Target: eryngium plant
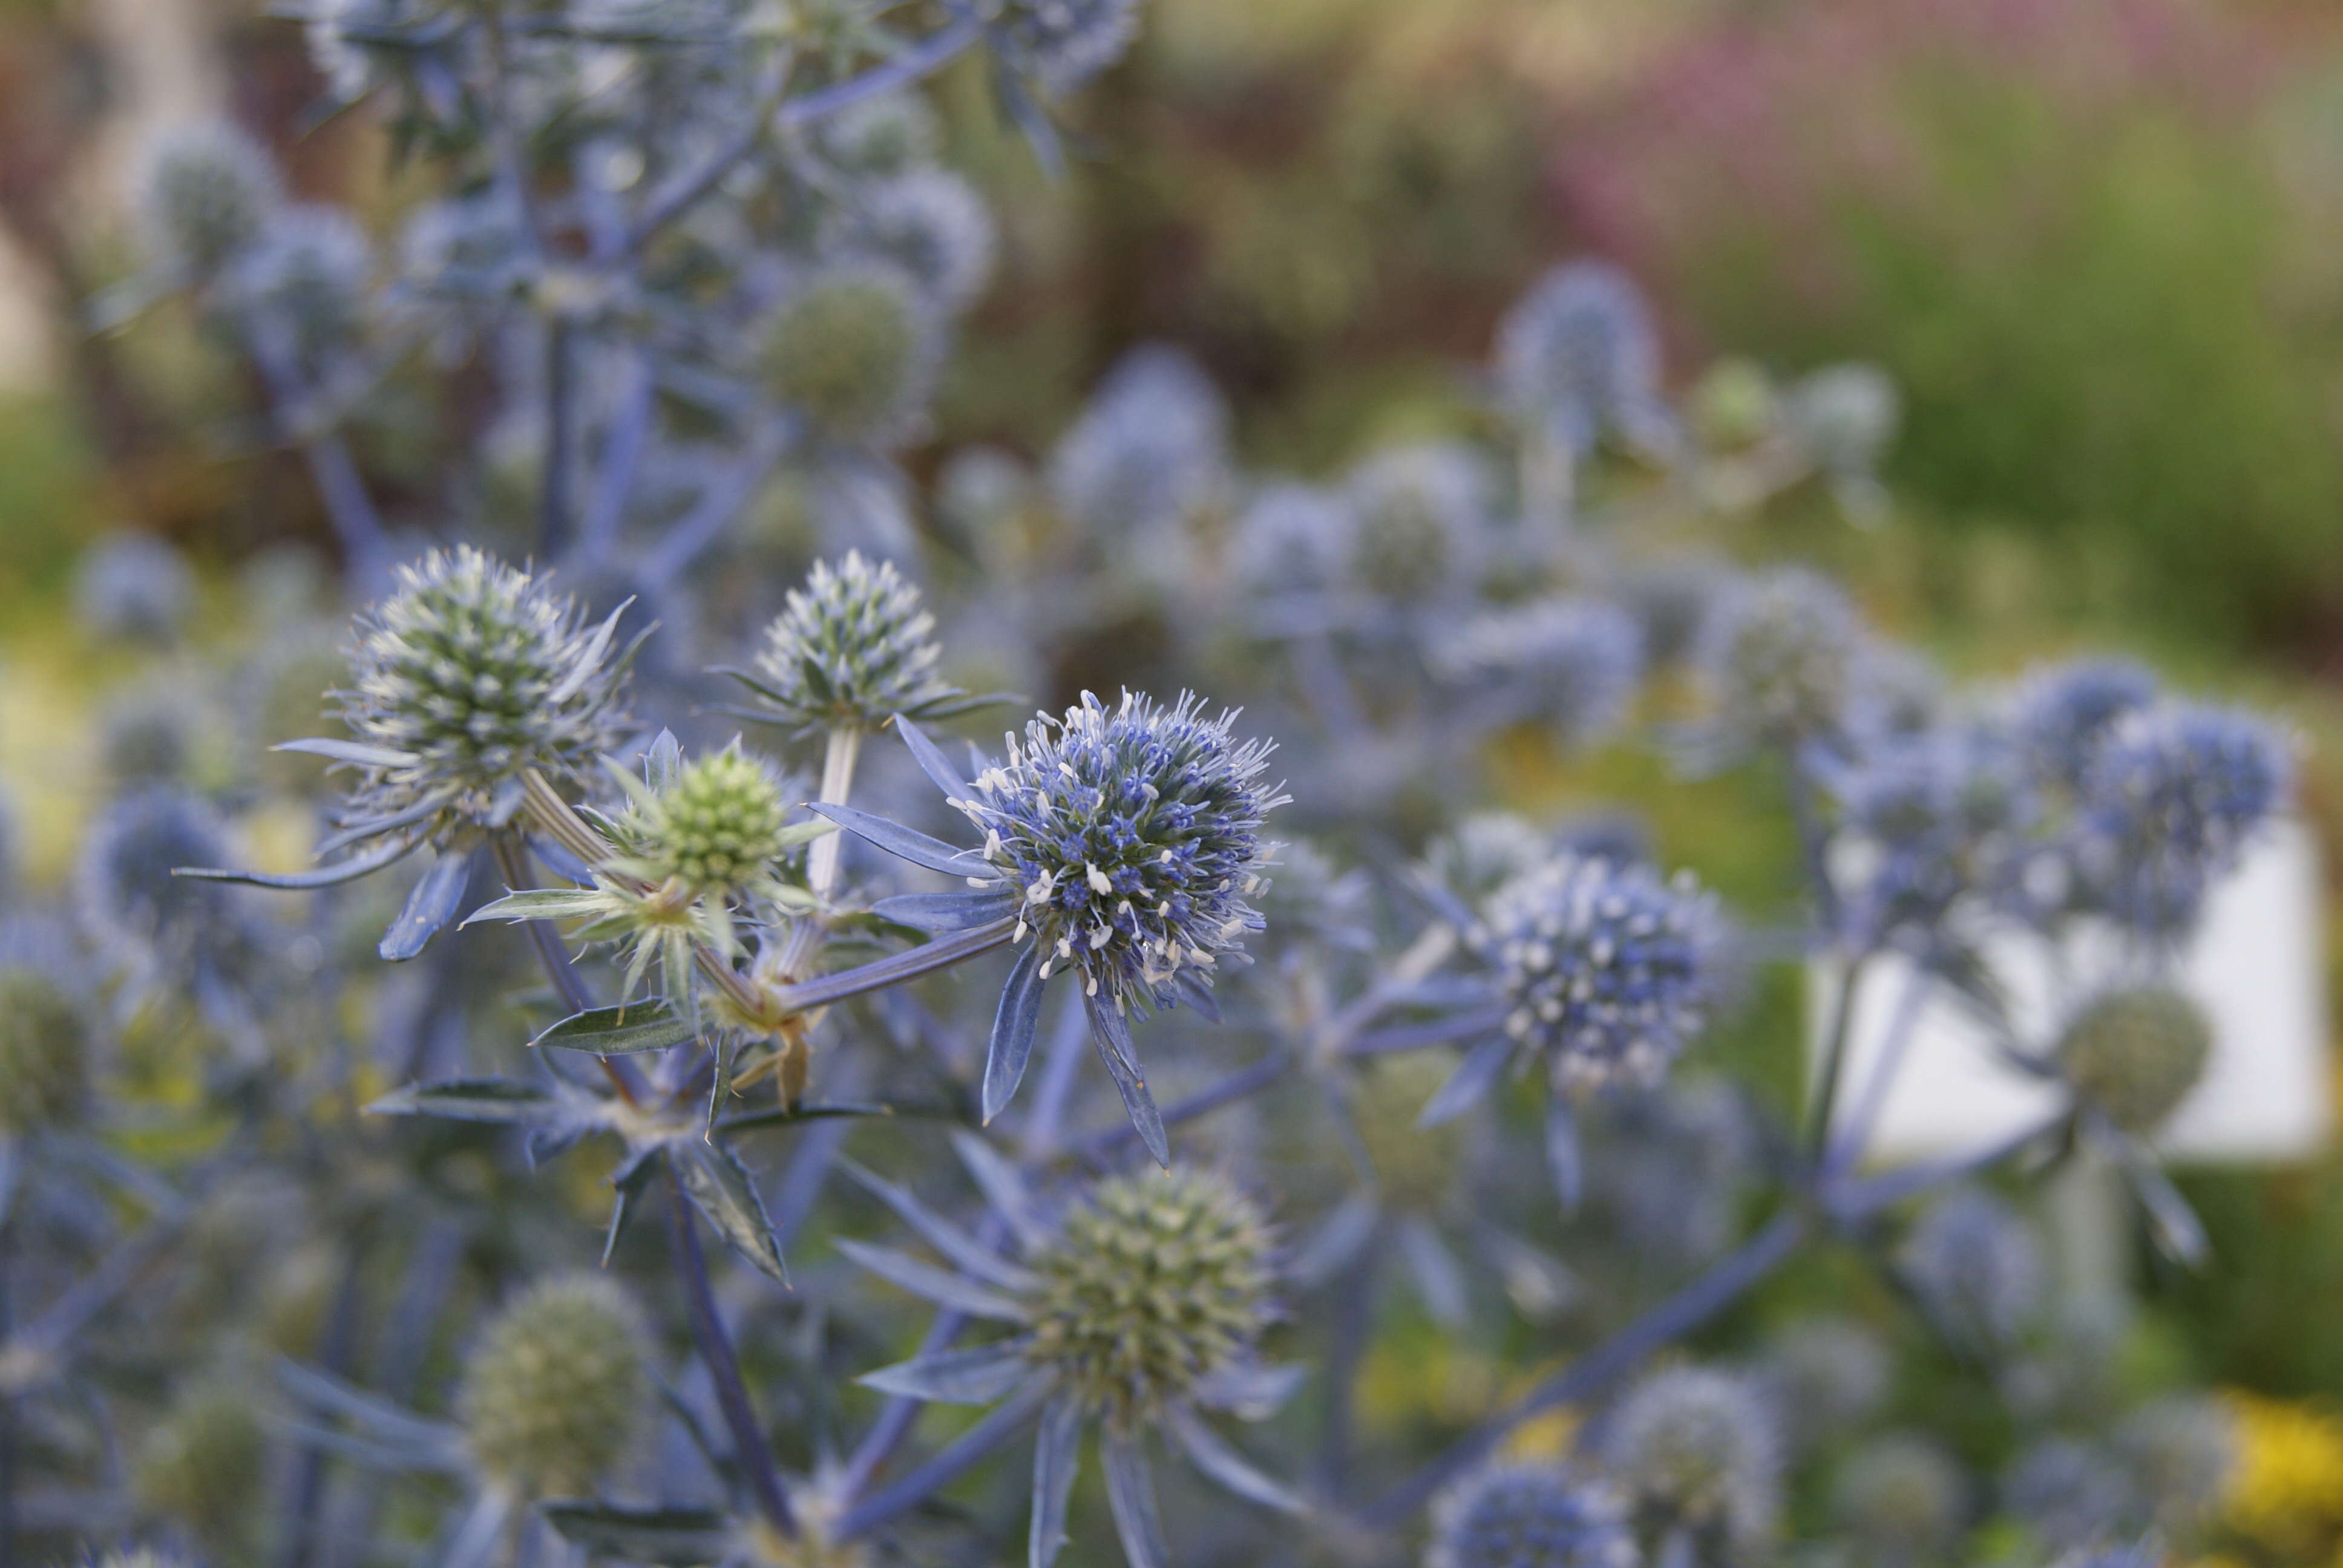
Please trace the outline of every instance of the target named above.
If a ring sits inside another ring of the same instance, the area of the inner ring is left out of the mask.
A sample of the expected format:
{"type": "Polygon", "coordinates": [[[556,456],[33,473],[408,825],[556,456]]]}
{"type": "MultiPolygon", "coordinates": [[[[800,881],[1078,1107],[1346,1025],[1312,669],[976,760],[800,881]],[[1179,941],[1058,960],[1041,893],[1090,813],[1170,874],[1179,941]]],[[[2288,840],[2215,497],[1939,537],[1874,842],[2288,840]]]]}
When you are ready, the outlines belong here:
{"type": "Polygon", "coordinates": [[[1295,477],[1248,472],[1241,412],[1180,345],[1129,345],[1064,429],[905,462],[991,259],[992,226],[920,83],[972,48],[992,53],[991,99],[1051,159],[1053,99],[1111,64],[1137,22],[1128,0],[447,6],[322,0],[301,16],[335,106],[363,100],[407,156],[399,232],[296,205],[256,141],[203,131],[165,141],[139,225],[149,265],[99,304],[110,327],[173,295],[266,400],[253,426],[307,468],[361,611],[345,659],[319,573],[266,563],[240,601],[263,646],[219,679],[200,660],[228,590],[154,540],[125,535],[82,563],[78,628],[93,646],[186,655],[106,713],[70,930],[28,869],[0,869],[0,1251],[9,1288],[0,1389],[25,1495],[0,1505],[48,1558],[127,1530],[235,1561],[595,1562],[839,1568],[1072,1554],[1162,1568],[1171,1534],[1219,1560],[1674,1567],[1771,1558],[1951,1561],[1986,1509],[2051,1553],[2155,1526],[2194,1552],[2231,1456],[2204,1406],[2131,1388],[2051,1287],[2021,1186],[2070,1148],[2109,1160],[2175,1257],[2210,1244],[2156,1160],[2154,1131],[2232,1039],[2192,1026],[2181,952],[2219,885],[2288,803],[2283,731],[2170,697],[2136,666],[2069,665],[1981,701],[1869,628],[1855,597],[1816,573],[1735,569],[1715,521],[1818,483],[1869,518],[1896,401],[1875,371],[1725,366],[1682,402],[1648,304],[1611,267],[1562,266],[1507,317],[1483,384],[1503,416],[1295,477]],[[1869,1133],[1924,1003],[1956,1001],[2047,1095],[2039,1123],[1921,1167],[1880,1171],[1869,1133]],[[1724,911],[1680,862],[1766,900],[1734,968],[1832,959],[1809,1110],[1737,1082],[1724,911]],[[1745,769],[1690,809],[1544,811],[1546,757],[1616,748],[1571,777],[1589,788],[1626,754],[1745,769]],[[987,758],[956,727],[980,668],[1051,705],[987,758]],[[1768,1277],[1825,1248],[1882,1265],[1819,1320],[1768,1277]],[[2073,983],[2050,1032],[2006,1005],[2007,945],[2062,962],[2073,983]],[[1149,1453],[1160,1442],[1253,1507],[1158,1509],[1149,1453]],[[322,811],[319,868],[237,874],[303,896],[263,905],[173,869],[288,862],[322,811]],[[402,475],[395,537],[367,482],[384,429],[445,431],[402,475]],[[1912,1002],[1857,1050],[1856,979],[1893,951],[1912,1002]],[[1958,1440],[1880,1425],[1960,1362],[1958,1440]],[[694,681],[712,658],[737,662],[754,746],[717,727],[694,681]],[[220,1380],[269,1367],[284,1408],[230,1411],[220,1380]],[[1302,844],[1272,843],[1271,732],[1302,844]],[[875,1198],[925,1255],[862,1245],[875,1198]],[[1661,549],[1647,502],[1708,547],[1661,549]],[[1216,1416],[1276,1423],[1240,1450],[1216,1416]],[[407,417],[446,372],[445,418],[407,417]],[[1674,1362],[1682,1340],[1748,1363],[1674,1362]]]}

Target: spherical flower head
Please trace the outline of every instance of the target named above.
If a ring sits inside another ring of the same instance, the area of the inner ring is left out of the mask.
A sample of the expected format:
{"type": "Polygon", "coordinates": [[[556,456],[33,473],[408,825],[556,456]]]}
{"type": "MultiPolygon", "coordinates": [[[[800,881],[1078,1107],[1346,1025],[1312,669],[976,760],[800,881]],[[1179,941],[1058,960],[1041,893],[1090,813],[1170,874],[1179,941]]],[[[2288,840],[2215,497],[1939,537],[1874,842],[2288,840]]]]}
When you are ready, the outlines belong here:
{"type": "Polygon", "coordinates": [[[1780,417],[1780,398],[1771,375],[1755,360],[1735,357],[1718,360],[1703,373],[1687,397],[1688,420],[1695,436],[1708,447],[1728,451],[1746,449],[1774,431],[1780,417]]]}
{"type": "Polygon", "coordinates": [[[1516,420],[1574,456],[1584,456],[1606,431],[1646,441],[1667,422],[1660,398],[1658,342],[1641,293],[1624,274],[1603,263],[1577,262],[1550,271],[1512,310],[1499,327],[1495,364],[1505,404],[1516,420]]]}
{"type": "Polygon", "coordinates": [[[1489,481],[1479,457],[1459,446],[1434,443],[1395,448],[1366,459],[1346,480],[1343,493],[1356,518],[1350,572],[1358,586],[1373,594],[1402,602],[1420,602],[1470,587],[1478,575],[1486,548],[1489,481]]]}
{"type": "Polygon", "coordinates": [[[287,343],[307,357],[343,346],[361,327],[366,285],[373,265],[373,250],[366,234],[345,210],[332,206],[306,205],[287,208],[275,217],[255,245],[237,260],[231,277],[236,300],[255,317],[281,330],[287,343]]]}
{"type": "Polygon", "coordinates": [[[1467,815],[1429,846],[1423,864],[1425,872],[1463,903],[1476,908],[1505,884],[1535,871],[1552,858],[1555,846],[1551,837],[1525,819],[1509,812],[1486,811],[1467,815]]]}
{"type": "Polygon", "coordinates": [[[474,1458],[488,1477],[523,1497],[587,1495],[633,1443],[649,1388],[641,1325],[632,1304],[615,1284],[597,1275],[572,1275],[539,1282],[504,1308],[485,1329],[467,1361],[457,1408],[474,1458]]]}
{"type": "Polygon", "coordinates": [[[27,962],[0,960],[0,1131],[20,1135],[45,1127],[74,1125],[85,1115],[90,1098],[93,1036],[85,1011],[58,975],[27,962]]]}
{"type": "Polygon", "coordinates": [[[1031,1330],[1027,1353],[1098,1413],[1128,1427],[1250,1356],[1272,1315],[1271,1231],[1254,1202],[1223,1175],[1182,1167],[1108,1178],[1069,1211],[1050,1244],[1028,1261],[1041,1282],[1027,1300],[1031,1330]]]}
{"type": "Polygon", "coordinates": [[[249,1390],[224,1382],[208,1382],[186,1391],[137,1451],[132,1467],[131,1490],[143,1509],[175,1516],[216,1550],[231,1544],[253,1517],[266,1474],[267,1436],[249,1390]]]}
{"type": "Polygon", "coordinates": [[[2056,1047],[2060,1068],[2080,1095],[2099,1108],[2122,1131],[2145,1137],[2162,1126],[2200,1081],[2212,1050],[2211,1023],[2200,1007],[2188,997],[2166,986],[2144,986],[2108,992],[2090,1001],[2068,1024],[2056,1047]]]}
{"type": "Polygon", "coordinates": [[[1624,1502],[1610,1485],[1560,1462],[1492,1463],[1466,1475],[1441,1495],[1433,1506],[1425,1568],[1634,1568],[1640,1560],[1624,1502]]]}
{"type": "Polygon", "coordinates": [[[2290,788],[2290,754],[2283,735],[2256,717],[2226,709],[2174,705],[2134,714],[2119,722],[2092,758],[2083,778],[2077,862],[2091,906],[2143,932],[2170,937],[2192,927],[2212,882],[2233,868],[2252,834],[2283,806],[2290,788]]]}
{"type": "Polygon", "coordinates": [[[1896,930],[1931,933],[1959,899],[2010,892],[2017,871],[2021,833],[2031,819],[2032,800],[2015,755],[1996,735],[1966,729],[1945,729],[1884,743],[1838,775],[1833,785],[1841,807],[1841,830],[1831,869],[1845,916],[1859,940],[1875,940],[1896,930]]]}
{"type": "Polygon", "coordinates": [[[118,788],[136,788],[186,779],[205,744],[206,703],[201,694],[167,680],[134,688],[106,704],[98,719],[98,749],[105,775],[118,788]]]}
{"type": "Polygon", "coordinates": [[[575,777],[616,744],[624,730],[624,670],[613,659],[610,635],[583,622],[574,604],[538,578],[467,546],[400,567],[393,593],[359,616],[349,689],[337,693],[341,722],[358,742],[407,754],[411,760],[367,766],[354,797],[361,812],[392,817],[437,799],[441,817],[487,820],[500,807],[498,797],[532,768],[556,778],[575,777]]]}
{"type": "Polygon", "coordinates": [[[736,744],[687,763],[667,783],[627,813],[619,836],[628,866],[653,882],[677,881],[694,895],[729,896],[767,878],[789,845],[783,832],[789,806],[779,779],[763,761],[741,751],[736,744]]]}
{"type": "Polygon", "coordinates": [[[980,297],[991,276],[996,248],[995,229],[990,211],[968,180],[946,170],[923,167],[868,185],[852,195],[842,243],[848,250],[886,258],[917,282],[929,299],[949,313],[963,311],[980,297]]]}
{"type": "Polygon", "coordinates": [[[1839,727],[1854,690],[1865,637],[1854,608],[1836,586],[1813,572],[1793,567],[1760,576],[1721,596],[1702,632],[1697,658],[1720,727],[1729,737],[1746,743],[1790,745],[1839,727]]]}
{"type": "Polygon", "coordinates": [[[1081,970],[1086,993],[1124,1008],[1171,1007],[1176,981],[1206,984],[1223,955],[1237,952],[1242,934],[1264,923],[1246,900],[1258,891],[1272,847],[1261,835],[1264,816],[1287,799],[1261,783],[1272,744],[1235,738],[1232,711],[1207,719],[1200,699],[1185,692],[1171,708],[1129,691],[1111,710],[1088,693],[1059,720],[1041,716],[1007,739],[1007,761],[984,770],[958,807],[984,835],[983,858],[1021,893],[1016,940],[1030,936],[1044,949],[1043,977],[1058,967],[1081,970]]]}
{"type": "Polygon", "coordinates": [[[880,178],[908,173],[936,158],[942,135],[937,114],[925,97],[914,91],[903,90],[864,98],[818,122],[814,134],[816,144],[831,163],[849,175],[880,178]]]}
{"type": "Polygon", "coordinates": [[[1889,1433],[1866,1440],[1841,1466],[1832,1486],[1832,1513],[1868,1562],[1910,1562],[1925,1559],[1959,1530],[1965,1502],[1966,1482],[1958,1464],[1932,1440],[1911,1433],[1889,1433]]]}
{"type": "Polygon", "coordinates": [[[824,437],[845,442],[886,442],[908,434],[916,424],[932,387],[940,350],[934,321],[915,280],[892,264],[866,262],[821,269],[797,282],[772,308],[761,329],[757,353],[765,385],[775,399],[797,412],[824,437]]]}
{"type": "Polygon", "coordinates": [[[1745,1380],[1710,1368],[1681,1364],[1647,1373],[1622,1400],[1614,1416],[1608,1451],[1612,1470],[1639,1498],[1681,1523],[1721,1529],[1738,1542],[1753,1542],[1770,1531],[1778,1505],[1781,1459],[1771,1416],[1745,1380]]]}
{"type": "Polygon", "coordinates": [[[149,148],[138,181],[138,217],[156,259],[197,277],[209,276],[241,250],[257,240],[283,200],[280,177],[266,149],[241,129],[223,122],[172,126],[149,148]]]}
{"type": "Polygon", "coordinates": [[[1094,538],[1125,538],[1177,527],[1217,500],[1228,480],[1228,409],[1218,389],[1191,356],[1167,346],[1149,343],[1129,351],[1103,377],[1081,415],[1052,450],[1046,477],[1051,497],[1065,518],[1081,533],[1094,538]]]}
{"type": "Polygon", "coordinates": [[[1888,1350],[1876,1334],[1850,1319],[1826,1317],[1800,1320],[1769,1340],[1760,1378],[1770,1392],[1772,1407],[1781,1414],[1787,1441],[1805,1449],[1856,1427],[1875,1415],[1887,1398],[1893,1370],[1888,1350]]]}
{"type": "Polygon", "coordinates": [[[184,557],[166,542],[143,534],[118,534],[96,545],[83,557],[75,573],[74,601],[76,618],[84,632],[101,640],[127,639],[163,645],[176,641],[196,599],[196,580],[184,557]]]}
{"type": "Polygon", "coordinates": [[[1235,518],[1230,546],[1229,577],[1243,591],[1264,595],[1285,591],[1323,590],[1336,585],[1350,552],[1354,519],[1340,498],[1317,487],[1291,480],[1266,484],[1235,518]]]}
{"type": "Polygon", "coordinates": [[[1571,1092],[1614,1085],[1656,1086],[1684,1046],[1702,1030],[1717,988],[1722,934],[1715,901],[1686,871],[1664,881],[1649,868],[1564,853],[1506,885],[1492,897],[1465,940],[1491,969],[1506,1011],[1503,1027],[1521,1053],[1544,1058],[1554,1087],[1571,1092]]]}
{"type": "Polygon", "coordinates": [[[836,566],[818,561],[802,587],[789,591],[782,614],[769,628],[757,665],[767,694],[785,719],[809,730],[833,726],[876,727],[896,713],[915,713],[950,692],[935,674],[941,649],[934,638],[935,619],[924,607],[920,590],[888,561],[874,562],[851,550],[836,566]]]}
{"type": "Polygon", "coordinates": [[[2006,1510],[2025,1523],[2043,1543],[2056,1552],[2077,1551],[2105,1540],[2138,1506],[2129,1482],[2111,1455],[2100,1449],[2065,1436],[2050,1436],[2039,1440],[2015,1457],[2001,1479],[2001,1499],[2006,1510]]]}
{"type": "Polygon", "coordinates": [[[1647,658],[1654,667],[1675,664],[1692,654],[1726,582],[1726,569],[1721,562],[1696,552],[1684,552],[1627,567],[1619,588],[1622,599],[1640,620],[1647,658]]]}
{"type": "Polygon", "coordinates": [[[1047,95],[1061,95],[1071,92],[1115,63],[1127,51],[1137,31],[1138,0],[995,0],[990,21],[991,45],[1011,65],[1034,78],[1047,95]]]}
{"type": "Polygon", "coordinates": [[[1894,380],[1876,366],[1853,363],[1823,367],[1806,377],[1791,388],[1786,403],[1790,424],[1821,468],[1838,477],[1860,477],[1871,475],[1896,432],[1901,414],[1901,397],[1894,380]]]}
{"type": "Polygon", "coordinates": [[[1908,1280],[1948,1326],[1995,1345],[2009,1342],[2042,1306],[2046,1282],[2040,1247],[2029,1225],[2005,1202],[1981,1191],[1963,1188],[1938,1199],[1915,1223],[1899,1251],[1898,1261],[1908,1280]]]}
{"type": "Polygon", "coordinates": [[[2157,678],[2144,667],[2126,660],[2085,658],[2031,673],[2019,686],[2013,699],[2010,725],[2028,771],[2039,782],[2078,791],[2092,758],[2117,722],[2127,715],[2150,707],[2157,698],[2157,678]]]}
{"type": "Polygon", "coordinates": [[[1551,597],[1481,613],[1435,649],[1435,663],[1448,678],[1464,684],[1494,684],[1513,699],[1522,716],[1545,723],[1566,746],[1585,746],[1611,733],[1624,720],[1644,669],[1642,630],[1630,612],[1601,600],[1551,597]]]}
{"type": "Polygon", "coordinates": [[[1401,1053],[1373,1061],[1357,1074],[1350,1100],[1350,1113],[1383,1198],[1389,1205],[1408,1211],[1436,1208],[1454,1191],[1466,1151],[1467,1121],[1455,1118],[1427,1128],[1420,1125],[1421,1113],[1447,1079],[1452,1066],[1433,1053],[1401,1053]]]}
{"type": "Polygon", "coordinates": [[[2159,1525],[2177,1531],[2200,1526],[2219,1504],[2242,1460],[2241,1436],[2236,1416],[2219,1401],[2209,1397],[2182,1394],[2159,1399],[2127,1416],[2117,1430],[2117,1447],[2131,1474],[2139,1495],[2149,1501],[2159,1525]]]}
{"type": "Polygon", "coordinates": [[[182,954],[218,944],[231,921],[231,896],[222,884],[172,875],[176,868],[223,866],[230,859],[218,817],[204,801],[170,786],[156,786],[123,798],[106,809],[88,833],[76,875],[76,900],[85,929],[121,954],[144,958],[159,953],[182,954]]]}

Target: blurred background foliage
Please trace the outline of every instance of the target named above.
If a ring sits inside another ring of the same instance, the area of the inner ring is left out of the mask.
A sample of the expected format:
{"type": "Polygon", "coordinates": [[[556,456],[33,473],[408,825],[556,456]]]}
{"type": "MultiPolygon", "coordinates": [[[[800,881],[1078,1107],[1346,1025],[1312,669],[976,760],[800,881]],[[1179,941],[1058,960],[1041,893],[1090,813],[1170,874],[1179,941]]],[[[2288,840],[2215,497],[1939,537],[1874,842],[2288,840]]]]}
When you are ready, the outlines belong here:
{"type": "MultiPolygon", "coordinates": [[[[1845,576],[1880,623],[1971,675],[2087,643],[2138,648],[2192,683],[2280,708],[2309,738],[2305,798],[2331,847],[2343,836],[2343,18],[2304,0],[1161,0],[1134,53],[1079,106],[1062,178],[1040,174],[972,68],[938,84],[957,159],[1001,213],[1002,263],[956,357],[921,472],[970,439],[1042,454],[1102,368],[1135,340],[1168,337],[1195,351],[1232,398],[1247,461],[1318,476],[1397,436],[1472,431],[1487,417],[1476,371],[1503,307],[1556,257],[1594,252],[1628,267],[1661,312],[1675,383],[1730,354],[1778,381],[1846,357],[1884,365],[1906,399],[1885,516],[1856,528],[1819,489],[1737,522],[1709,542],[1737,556],[1810,558],[1845,576]]],[[[247,644],[266,596],[248,567],[269,546],[328,538],[294,460],[221,412],[255,404],[238,372],[183,320],[116,339],[73,327],[76,308],[126,266],[102,146],[123,95],[106,31],[142,9],[74,0],[0,0],[0,203],[9,286],[57,325],[0,379],[0,779],[23,809],[31,876],[58,879],[95,767],[92,695],[150,657],[91,645],[65,608],[74,556],[123,526],[168,535],[205,568],[204,642],[247,644]]],[[[2343,1158],[2299,1171],[2197,1172],[2185,1182],[2221,1246],[2207,1275],[2164,1282],[2139,1352],[2241,1387],[2252,1455],[2233,1513],[2272,1563],[2336,1561],[2343,1517],[2343,1158]]],[[[1494,759],[1513,799],[1543,811],[1657,800],[1659,848],[1757,912],[1795,886],[1778,804],[1737,783],[1653,789],[1654,759],[1612,752],[1568,766],[1527,744],[1494,759]]],[[[303,121],[315,90],[295,27],[251,10],[208,12],[245,122],[268,130],[298,187],[388,218],[404,198],[373,124],[303,121]]],[[[1795,1093],[1795,987],[1758,994],[1731,1048],[1774,1093],[1795,1093]]],[[[401,425],[449,413],[395,400],[360,436],[361,459],[400,524],[400,474],[432,447],[401,425]]],[[[1403,1413],[1474,1386],[1453,1347],[1389,1369],[1373,1397],[1403,1413]]],[[[1784,1302],[1878,1289],[1821,1266],[1784,1284],[1784,1302]]]]}

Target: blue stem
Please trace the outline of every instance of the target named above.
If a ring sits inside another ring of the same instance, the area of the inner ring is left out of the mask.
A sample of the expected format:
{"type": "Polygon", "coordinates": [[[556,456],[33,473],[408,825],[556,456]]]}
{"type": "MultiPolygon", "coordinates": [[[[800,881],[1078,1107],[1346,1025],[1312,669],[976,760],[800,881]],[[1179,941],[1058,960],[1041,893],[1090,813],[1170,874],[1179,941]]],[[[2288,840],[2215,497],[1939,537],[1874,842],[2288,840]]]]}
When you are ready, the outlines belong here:
{"type": "Polygon", "coordinates": [[[670,1169],[668,1173],[671,1251],[684,1287],[696,1344],[709,1376],[753,1503],[762,1520],[787,1539],[795,1539],[798,1528],[768,1438],[750,1403],[730,1340],[716,1303],[704,1257],[682,1182],[670,1169]]]}

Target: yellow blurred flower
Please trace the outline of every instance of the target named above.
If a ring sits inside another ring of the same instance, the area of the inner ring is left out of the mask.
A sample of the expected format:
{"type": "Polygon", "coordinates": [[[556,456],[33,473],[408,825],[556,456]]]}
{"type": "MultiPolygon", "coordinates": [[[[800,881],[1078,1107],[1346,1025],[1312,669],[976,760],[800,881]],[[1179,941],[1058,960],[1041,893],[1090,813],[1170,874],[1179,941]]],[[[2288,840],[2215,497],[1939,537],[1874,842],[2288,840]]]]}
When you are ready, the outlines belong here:
{"type": "Polygon", "coordinates": [[[2223,1507],[2226,1520],[2239,1533],[2292,1562],[2311,1563],[2333,1552],[2343,1565],[2338,1535],[2343,1535],[2343,1421],[2307,1404],[2234,1393],[2228,1397],[2243,1438],[2241,1460],[2223,1507]]]}

